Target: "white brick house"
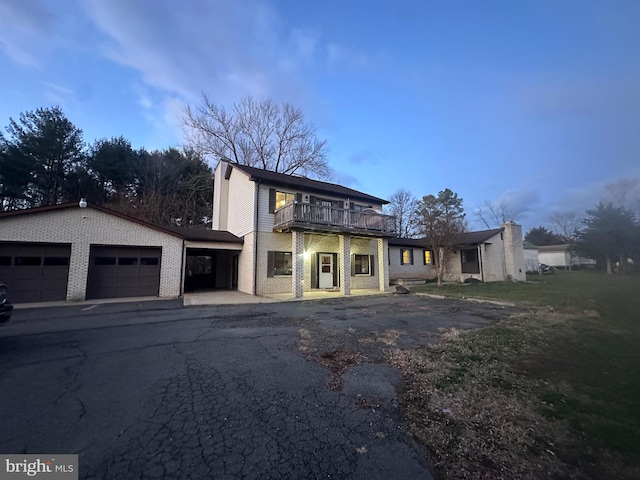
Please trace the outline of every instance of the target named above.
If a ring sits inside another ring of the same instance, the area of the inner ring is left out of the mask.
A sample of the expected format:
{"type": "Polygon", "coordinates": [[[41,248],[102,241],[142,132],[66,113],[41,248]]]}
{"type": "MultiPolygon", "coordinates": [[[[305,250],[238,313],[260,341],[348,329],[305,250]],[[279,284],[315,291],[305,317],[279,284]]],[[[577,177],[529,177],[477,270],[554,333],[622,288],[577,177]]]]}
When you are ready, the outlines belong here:
{"type": "MultiPolygon", "coordinates": [[[[461,236],[458,248],[453,253],[444,277],[445,281],[463,282],[467,279],[472,278],[485,282],[512,280],[517,281],[526,281],[526,271],[521,226],[508,221],[500,228],[466,233],[461,236]]],[[[411,239],[393,238],[389,243],[390,281],[401,283],[405,280],[416,279],[435,279],[436,273],[431,248],[425,239],[411,239]]]]}
{"type": "Polygon", "coordinates": [[[215,171],[213,213],[213,228],[224,230],[244,239],[244,247],[239,259],[238,290],[253,294],[291,293],[295,297],[301,297],[306,292],[318,289],[337,289],[346,296],[354,289],[386,289],[388,285],[388,239],[394,236],[395,218],[381,213],[381,208],[387,201],[343,186],[220,161],[215,171]]]}
{"type": "MultiPolygon", "coordinates": [[[[234,257],[240,256],[243,240],[227,232],[207,230],[159,227],[105,208],[89,205],[84,209],[76,202],[0,213],[0,281],[9,284],[12,301],[16,303],[56,300],[76,301],[91,298],[131,297],[144,296],[179,297],[187,284],[187,265],[192,253],[206,252],[210,258],[215,258],[217,270],[222,276],[217,280],[224,285],[230,283],[234,257]]],[[[212,279],[216,272],[209,272],[212,279]]]]}

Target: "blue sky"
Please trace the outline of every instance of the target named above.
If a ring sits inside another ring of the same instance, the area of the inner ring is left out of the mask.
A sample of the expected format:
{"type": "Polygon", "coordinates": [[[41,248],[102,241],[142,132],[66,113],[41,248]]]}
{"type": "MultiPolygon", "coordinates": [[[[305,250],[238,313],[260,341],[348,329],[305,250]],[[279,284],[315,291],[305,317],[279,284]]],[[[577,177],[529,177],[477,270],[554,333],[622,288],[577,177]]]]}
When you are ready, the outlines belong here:
{"type": "Polygon", "coordinates": [[[163,148],[182,144],[179,116],[184,105],[196,105],[203,91],[219,104],[230,104],[247,95],[294,103],[329,141],[330,161],[337,182],[385,198],[401,187],[420,197],[448,187],[459,194],[474,228],[473,209],[480,203],[504,198],[521,213],[518,219],[525,229],[547,223],[550,212],[572,210],[582,213],[599,201],[604,183],[640,175],[640,2],[636,0],[475,1],[275,0],[154,0],[0,0],[0,125],[4,126],[21,112],[59,104],[69,119],[84,131],[85,140],[122,135],[136,147],[163,148]]]}

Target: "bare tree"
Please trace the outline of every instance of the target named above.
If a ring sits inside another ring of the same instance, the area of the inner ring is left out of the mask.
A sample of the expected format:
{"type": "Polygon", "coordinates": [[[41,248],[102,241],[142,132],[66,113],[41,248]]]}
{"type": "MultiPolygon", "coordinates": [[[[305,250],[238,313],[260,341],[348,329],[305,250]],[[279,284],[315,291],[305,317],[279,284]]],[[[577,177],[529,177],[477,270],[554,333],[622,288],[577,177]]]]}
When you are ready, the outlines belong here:
{"type": "Polygon", "coordinates": [[[386,208],[389,214],[396,216],[396,230],[399,237],[411,238],[416,236],[416,211],[418,203],[417,199],[410,191],[401,188],[395,191],[389,198],[390,203],[386,208]]]}
{"type": "Polygon", "coordinates": [[[462,234],[466,231],[465,213],[463,213],[462,200],[448,188],[438,193],[438,196],[430,195],[423,197],[418,206],[418,224],[421,234],[427,239],[433,250],[438,286],[442,285],[443,277],[448,268],[449,262],[453,255],[453,251],[458,248],[462,234]]]}
{"type": "Polygon", "coordinates": [[[605,192],[603,200],[606,203],[611,203],[614,207],[623,208],[635,214],[636,218],[640,218],[640,178],[621,178],[615,181],[605,184],[605,192]]]}
{"type": "Polygon", "coordinates": [[[582,220],[578,214],[574,212],[566,211],[568,212],[555,212],[549,216],[549,220],[553,227],[553,233],[566,243],[571,243],[575,240],[576,235],[582,224],[582,220]]]}
{"type": "Polygon", "coordinates": [[[330,174],[327,158],[327,141],[317,137],[316,130],[313,124],[306,122],[302,111],[287,103],[279,104],[269,100],[257,101],[250,97],[245,98],[228,110],[210,100],[207,95],[203,94],[202,102],[195,108],[187,107],[182,118],[182,122],[187,145],[204,155],[227,159],[231,162],[281,173],[316,177],[326,179],[330,174]]]}
{"type": "Polygon", "coordinates": [[[492,202],[487,200],[482,204],[477,206],[474,212],[474,215],[485,224],[488,229],[493,228],[497,228],[501,225],[509,221],[516,221],[522,213],[522,209],[516,209],[504,198],[500,199],[492,202]]]}

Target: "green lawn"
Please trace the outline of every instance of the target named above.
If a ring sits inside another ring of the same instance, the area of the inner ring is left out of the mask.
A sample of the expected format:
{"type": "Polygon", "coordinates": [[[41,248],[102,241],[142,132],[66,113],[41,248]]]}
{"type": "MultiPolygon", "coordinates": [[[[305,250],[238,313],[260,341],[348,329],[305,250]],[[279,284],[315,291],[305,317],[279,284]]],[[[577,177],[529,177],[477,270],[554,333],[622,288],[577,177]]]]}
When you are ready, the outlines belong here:
{"type": "MultiPolygon", "coordinates": [[[[499,283],[416,287],[412,290],[444,295],[448,297],[494,299],[526,306],[524,313],[505,323],[455,336],[411,358],[413,381],[404,400],[415,407],[412,419],[417,430],[442,431],[442,444],[429,445],[440,460],[439,466],[446,476],[465,475],[459,455],[467,458],[467,469],[479,478],[508,478],[513,475],[529,478],[559,477],[616,478],[640,478],[640,276],[612,276],[590,270],[529,277],[526,283],[499,283]],[[435,401],[444,402],[448,399],[466,406],[467,414],[446,418],[446,426],[438,425],[441,419],[415,416],[435,401]],[[493,441],[481,441],[477,431],[493,431],[493,441]],[[484,452],[481,459],[469,459],[471,453],[461,454],[465,449],[484,452]],[[502,409],[513,412],[501,417],[499,404],[510,404],[502,409]],[[518,460],[510,459],[503,451],[517,452],[518,460]],[[417,381],[429,384],[429,389],[416,385],[417,381]],[[457,431],[457,436],[447,437],[450,431],[457,431]],[[438,374],[427,373],[427,366],[438,374]]],[[[424,432],[423,440],[428,446],[433,437],[424,432]]]]}

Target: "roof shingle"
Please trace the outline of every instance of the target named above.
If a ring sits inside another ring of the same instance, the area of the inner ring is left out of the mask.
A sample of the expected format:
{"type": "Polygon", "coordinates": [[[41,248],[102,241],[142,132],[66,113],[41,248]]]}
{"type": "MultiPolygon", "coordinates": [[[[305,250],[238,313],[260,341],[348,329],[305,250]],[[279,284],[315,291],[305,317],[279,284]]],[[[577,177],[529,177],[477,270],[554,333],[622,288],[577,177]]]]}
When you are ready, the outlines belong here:
{"type": "Polygon", "coordinates": [[[249,176],[252,181],[262,181],[269,184],[282,186],[299,189],[315,193],[339,195],[338,196],[365,201],[369,203],[382,204],[389,204],[387,200],[376,197],[336,184],[292,175],[284,174],[238,164],[230,164],[230,167],[236,168],[249,176]]]}

